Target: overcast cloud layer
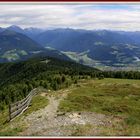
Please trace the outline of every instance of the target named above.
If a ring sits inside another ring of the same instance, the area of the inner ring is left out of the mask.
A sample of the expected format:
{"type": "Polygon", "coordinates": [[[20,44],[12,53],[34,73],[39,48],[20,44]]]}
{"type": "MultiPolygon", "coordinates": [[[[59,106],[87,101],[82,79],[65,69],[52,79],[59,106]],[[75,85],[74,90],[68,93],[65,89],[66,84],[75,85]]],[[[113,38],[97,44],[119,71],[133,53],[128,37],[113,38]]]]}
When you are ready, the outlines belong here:
{"type": "Polygon", "coordinates": [[[17,5],[2,5],[1,3],[0,8],[0,26],[2,27],[6,27],[12,25],[16,25],[20,26],[24,28],[29,27],[50,28],[68,28],[89,29],[104,29],[117,30],[121,30],[140,31],[140,5],[132,4],[127,5],[121,4],[70,4],[60,5],[56,4],[50,5],[46,4],[40,5],[33,5],[35,4],[27,5],[23,4],[17,5]]]}

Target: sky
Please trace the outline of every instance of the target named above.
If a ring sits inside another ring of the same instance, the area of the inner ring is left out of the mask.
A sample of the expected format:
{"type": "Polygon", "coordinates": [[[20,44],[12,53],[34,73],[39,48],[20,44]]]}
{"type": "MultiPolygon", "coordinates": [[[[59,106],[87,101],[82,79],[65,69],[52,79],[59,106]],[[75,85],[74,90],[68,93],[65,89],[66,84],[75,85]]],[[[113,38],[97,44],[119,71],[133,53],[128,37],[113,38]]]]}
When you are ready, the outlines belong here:
{"type": "Polygon", "coordinates": [[[0,27],[6,27],[11,25],[15,25],[19,26],[23,28],[32,27],[43,28],[47,29],[48,28],[72,28],[77,29],[98,30],[106,29],[109,30],[115,30],[136,31],[140,31],[140,4],[122,4],[117,3],[111,4],[100,4],[91,3],[89,4],[79,4],[81,3],[73,4],[49,4],[45,3],[43,4],[0,4],[0,27]]]}

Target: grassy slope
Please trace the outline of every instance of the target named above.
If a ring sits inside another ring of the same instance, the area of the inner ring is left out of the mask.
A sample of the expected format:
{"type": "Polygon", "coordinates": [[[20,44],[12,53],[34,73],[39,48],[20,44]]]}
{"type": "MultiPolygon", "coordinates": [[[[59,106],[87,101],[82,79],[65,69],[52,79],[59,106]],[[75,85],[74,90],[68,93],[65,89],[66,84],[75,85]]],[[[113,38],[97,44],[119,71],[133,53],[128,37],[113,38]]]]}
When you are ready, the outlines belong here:
{"type": "Polygon", "coordinates": [[[92,59],[87,56],[88,55],[88,51],[86,51],[81,53],[71,52],[61,52],[63,53],[68,56],[68,57],[76,62],[84,64],[90,66],[95,66],[97,67],[104,64],[100,64],[99,61],[96,61],[92,59]]]}
{"type": "Polygon", "coordinates": [[[48,104],[48,99],[45,97],[40,96],[42,95],[37,95],[35,96],[34,96],[28,109],[21,115],[17,117],[12,121],[10,123],[6,123],[6,122],[8,118],[8,109],[4,110],[3,113],[0,114],[0,136],[18,136],[20,133],[21,131],[22,133],[23,129],[26,129],[26,123],[25,125],[24,121],[20,121],[18,120],[24,119],[25,116],[31,113],[47,106],[48,104]],[[20,123],[18,122],[22,122],[22,124],[20,123]]]}
{"type": "MultiPolygon", "coordinates": [[[[121,124],[124,129],[122,135],[140,135],[140,118],[139,120],[140,112],[140,81],[138,80],[133,80],[113,79],[106,79],[102,80],[92,80],[88,81],[85,85],[83,84],[72,91],[64,101],[62,101],[59,107],[60,110],[63,111],[69,112],[74,111],[88,111],[100,113],[109,115],[118,116],[123,119],[123,123],[121,124]]],[[[104,133],[107,135],[110,133],[106,130],[112,129],[114,128],[104,128],[106,132],[104,133]]],[[[113,134],[116,132],[112,132],[113,134]]]]}
{"type": "MultiPolygon", "coordinates": [[[[100,113],[113,116],[118,118],[118,119],[122,121],[115,122],[114,121],[112,126],[100,126],[101,134],[102,135],[140,135],[140,122],[139,118],[140,114],[140,80],[114,79],[104,79],[102,80],[82,80],[80,84],[79,82],[76,87],[72,88],[67,88],[71,91],[70,92],[65,100],[61,101],[59,108],[62,111],[68,112],[79,111],[88,111],[100,113]]],[[[2,124],[5,120],[7,116],[6,112],[3,113],[6,115],[4,115],[0,114],[0,133],[1,137],[2,135],[6,136],[7,135],[20,135],[20,132],[24,129],[26,129],[26,126],[23,121],[23,124],[18,124],[20,118],[24,120],[23,116],[27,115],[32,112],[44,107],[48,104],[48,100],[45,98],[39,95],[33,98],[32,105],[28,110],[21,115],[21,117],[18,117],[9,124],[6,124],[2,125],[2,124]],[[14,127],[11,126],[14,122],[14,127]],[[5,118],[2,118],[1,116],[5,116],[5,118]],[[16,122],[17,124],[16,126],[15,124],[16,122]]],[[[94,130],[93,126],[87,125],[89,126],[82,127],[84,126],[79,126],[76,130],[75,134],[73,135],[81,135],[87,133],[92,129],[94,130]]]]}

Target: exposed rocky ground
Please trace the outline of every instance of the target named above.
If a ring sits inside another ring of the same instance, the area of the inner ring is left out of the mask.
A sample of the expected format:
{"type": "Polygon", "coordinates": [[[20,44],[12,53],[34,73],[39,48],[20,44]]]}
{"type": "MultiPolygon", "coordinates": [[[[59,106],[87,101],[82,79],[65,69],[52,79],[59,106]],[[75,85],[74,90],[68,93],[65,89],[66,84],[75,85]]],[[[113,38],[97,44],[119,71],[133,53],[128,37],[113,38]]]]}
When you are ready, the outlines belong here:
{"type": "MultiPolygon", "coordinates": [[[[63,136],[84,135],[90,136],[101,135],[100,132],[101,128],[107,126],[113,127],[112,126],[112,121],[121,121],[121,119],[112,117],[113,116],[108,116],[91,112],[75,112],[67,113],[59,112],[58,109],[59,104],[62,99],[66,97],[66,94],[61,94],[63,95],[59,98],[56,98],[58,97],[52,95],[50,96],[45,93],[42,93],[42,96],[48,96],[49,101],[49,105],[42,109],[32,113],[26,117],[24,118],[24,122],[28,125],[26,130],[21,133],[20,135],[25,136],[63,136]]],[[[67,92],[68,91],[64,92],[67,93],[67,92]]]]}

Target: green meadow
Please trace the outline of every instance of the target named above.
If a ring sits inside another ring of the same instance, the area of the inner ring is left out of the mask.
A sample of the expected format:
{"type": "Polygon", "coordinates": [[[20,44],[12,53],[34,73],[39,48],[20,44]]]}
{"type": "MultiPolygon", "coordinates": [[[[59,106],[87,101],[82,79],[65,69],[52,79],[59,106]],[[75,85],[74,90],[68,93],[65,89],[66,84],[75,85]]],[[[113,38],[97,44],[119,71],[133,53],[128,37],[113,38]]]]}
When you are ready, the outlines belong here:
{"type": "Polygon", "coordinates": [[[95,80],[91,80],[81,81],[75,89],[71,90],[71,93],[68,94],[67,98],[62,101],[61,102],[59,108],[60,111],[67,112],[80,111],[84,111],[95,112],[112,116],[117,117],[118,117],[122,120],[119,124],[114,124],[114,128],[108,128],[107,126],[103,128],[103,135],[117,135],[117,131],[122,131],[120,135],[140,135],[140,80],[117,79],[111,79],[107,78],[109,79],[95,80]],[[118,125],[123,129],[121,130],[117,130],[118,125]]]}

